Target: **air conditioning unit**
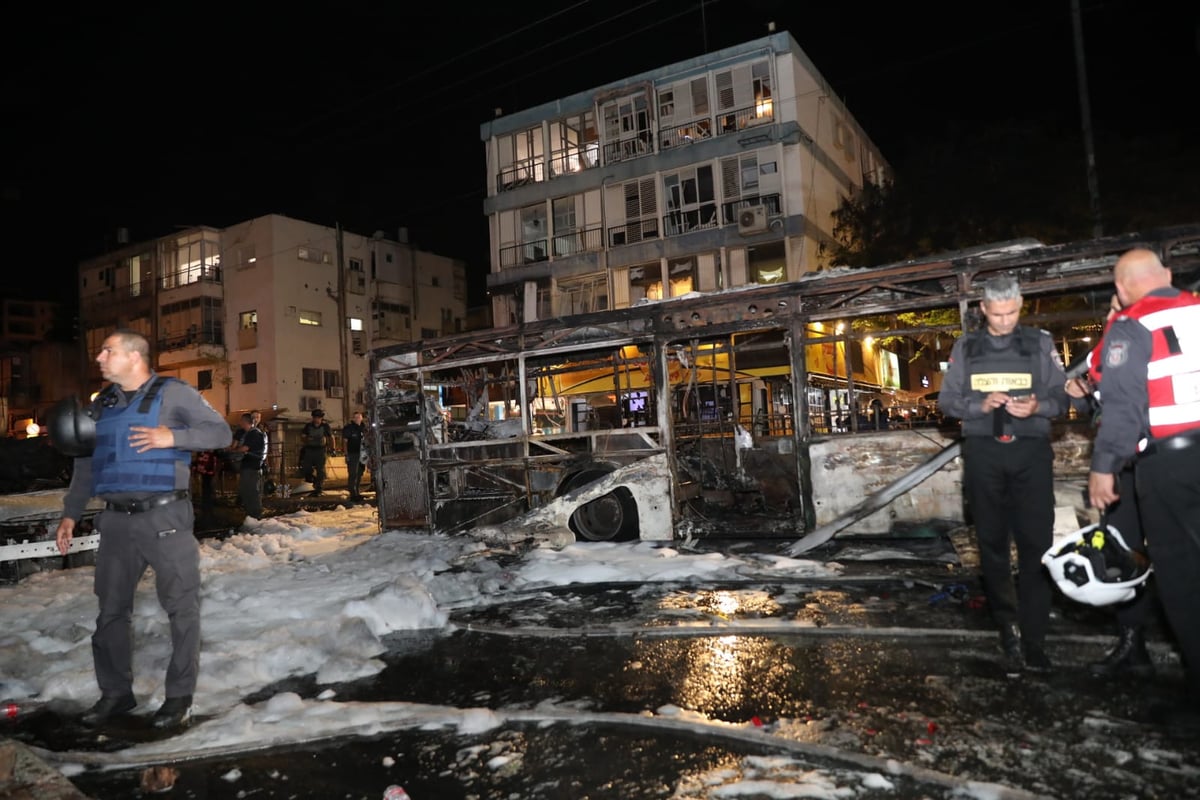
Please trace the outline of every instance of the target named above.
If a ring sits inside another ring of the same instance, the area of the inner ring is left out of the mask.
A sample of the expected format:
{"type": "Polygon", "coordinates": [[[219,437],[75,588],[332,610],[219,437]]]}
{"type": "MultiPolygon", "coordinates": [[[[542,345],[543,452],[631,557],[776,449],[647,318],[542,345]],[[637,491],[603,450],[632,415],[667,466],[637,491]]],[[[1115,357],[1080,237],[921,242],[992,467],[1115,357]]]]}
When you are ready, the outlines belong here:
{"type": "Polygon", "coordinates": [[[330,398],[340,399],[344,397],[344,387],[340,386],[331,386],[327,388],[327,396],[330,398]]]}
{"type": "Polygon", "coordinates": [[[761,204],[741,209],[738,213],[738,232],[742,235],[748,235],[766,231],[768,227],[767,208],[761,204]]]}

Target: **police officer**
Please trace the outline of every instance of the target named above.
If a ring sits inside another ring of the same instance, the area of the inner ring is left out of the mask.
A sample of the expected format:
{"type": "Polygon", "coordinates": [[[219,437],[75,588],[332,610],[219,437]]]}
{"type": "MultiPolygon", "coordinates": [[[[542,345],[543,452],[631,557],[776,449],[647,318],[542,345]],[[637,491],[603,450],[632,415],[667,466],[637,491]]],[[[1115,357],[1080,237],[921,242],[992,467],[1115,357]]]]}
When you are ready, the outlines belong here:
{"type": "Polygon", "coordinates": [[[342,437],[348,476],[349,500],[361,503],[363,499],[359,488],[364,469],[363,454],[363,442],[365,431],[363,412],[357,411],[352,414],[351,421],[342,428],[342,437]]]}
{"type": "Polygon", "coordinates": [[[262,515],[261,484],[262,468],[266,455],[266,437],[262,430],[255,426],[252,413],[243,413],[240,424],[242,433],[239,443],[235,444],[235,450],[242,454],[239,471],[238,495],[241,503],[248,517],[257,521],[262,515]]]}
{"type": "MultiPolygon", "coordinates": [[[[1146,647],[1145,634],[1151,614],[1157,607],[1157,594],[1152,575],[1133,599],[1119,604],[1114,608],[1119,640],[1104,658],[1088,665],[1089,671],[1096,676],[1111,677],[1129,674],[1138,677],[1150,677],[1155,669],[1146,647]]],[[[1103,337],[1086,357],[1087,375],[1068,379],[1064,387],[1076,411],[1090,412],[1098,422],[1100,413],[1103,337]]],[[[1124,542],[1143,557],[1147,556],[1135,494],[1129,491],[1121,501],[1107,507],[1102,521],[1119,532],[1124,542]]],[[[1110,309],[1106,319],[1105,332],[1122,309],[1118,297],[1114,294],[1110,301],[1110,309]]],[[[1134,479],[1132,465],[1129,461],[1118,475],[1118,483],[1132,488],[1134,479]]]]}
{"type": "Polygon", "coordinates": [[[1114,268],[1114,284],[1123,309],[1106,332],[1101,357],[1103,373],[1103,420],[1095,439],[1089,477],[1089,496],[1094,507],[1105,511],[1130,489],[1114,480],[1124,464],[1135,457],[1135,494],[1157,583],[1159,597],[1183,657],[1194,702],[1200,701],[1200,560],[1200,298],[1171,287],[1171,273],[1151,250],[1134,249],[1121,256],[1114,268]]]}
{"type": "Polygon", "coordinates": [[[165,700],[154,716],[153,725],[162,728],[178,726],[188,720],[198,673],[200,640],[199,549],[193,534],[193,508],[188,494],[190,452],[227,447],[231,437],[228,425],[197,391],[177,379],[160,377],[151,370],[148,341],[135,331],[119,330],[106,338],[96,359],[104,378],[110,382],[89,409],[95,426],[61,403],[52,426],[52,440],[77,457],[56,536],[59,551],[65,554],[90,496],[103,498],[105,507],[95,524],[101,536],[94,579],[100,609],[92,641],[95,671],[101,697],[82,719],[93,726],[137,707],[133,691],[131,620],[137,585],[148,565],[154,569],[158,599],[169,618],[172,647],[165,678],[165,700]],[[64,440],[64,429],[78,434],[79,441],[64,440]]]}
{"type": "Polygon", "coordinates": [[[1053,668],[1043,648],[1053,590],[1040,558],[1052,544],[1054,512],[1050,419],[1066,411],[1065,370],[1049,333],[1018,324],[1022,302],[1019,283],[1013,276],[1003,275],[987,280],[980,305],[985,327],[955,341],[938,399],[944,414],[962,420],[965,492],[976,530],[985,592],[1000,633],[1002,648],[1010,666],[1040,672],[1053,668]],[[1017,545],[1019,580],[1014,588],[1010,559],[1010,532],[1017,545]]]}
{"type": "Polygon", "coordinates": [[[322,496],[325,477],[326,447],[332,445],[332,430],[324,420],[325,413],[320,409],[315,409],[311,412],[312,420],[304,425],[301,431],[301,467],[303,479],[313,484],[312,496],[322,496]]]}

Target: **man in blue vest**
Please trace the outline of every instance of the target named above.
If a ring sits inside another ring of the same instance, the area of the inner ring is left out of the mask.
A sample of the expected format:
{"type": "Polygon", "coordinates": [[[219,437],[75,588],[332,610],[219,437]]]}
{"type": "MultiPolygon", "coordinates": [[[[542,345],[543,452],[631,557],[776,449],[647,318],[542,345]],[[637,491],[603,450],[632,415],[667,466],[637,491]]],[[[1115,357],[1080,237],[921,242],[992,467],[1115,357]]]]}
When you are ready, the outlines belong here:
{"type": "Polygon", "coordinates": [[[1000,629],[1002,650],[1011,668],[1046,673],[1053,668],[1044,648],[1053,588],[1040,560],[1054,539],[1053,452],[1050,441],[1051,420],[1069,408],[1063,364],[1049,333],[1018,324],[1023,303],[1019,284],[1013,276],[1001,275],[986,281],[980,305],[986,326],[956,340],[937,400],[945,415],[962,420],[964,472],[964,490],[975,527],[985,592],[993,617],[1000,629]],[[1010,556],[1010,542],[1015,539],[1018,555],[1018,585],[1014,587],[1010,556]]]}
{"type": "Polygon", "coordinates": [[[82,718],[86,724],[99,725],[134,708],[131,620],[137,586],[147,567],[154,568],[157,596],[169,619],[172,651],[165,678],[165,699],[153,718],[154,727],[169,728],[184,724],[189,718],[198,674],[200,639],[200,587],[199,548],[193,533],[193,509],[188,492],[190,452],[225,448],[232,438],[226,422],[195,389],[177,379],[160,377],[151,370],[148,340],[134,331],[119,330],[105,339],[96,360],[108,385],[86,411],[60,405],[52,423],[52,441],[75,459],[73,476],[56,533],[58,549],[65,555],[89,497],[101,497],[106,508],[95,520],[101,538],[94,577],[99,613],[92,641],[95,671],[101,697],[82,718]]]}

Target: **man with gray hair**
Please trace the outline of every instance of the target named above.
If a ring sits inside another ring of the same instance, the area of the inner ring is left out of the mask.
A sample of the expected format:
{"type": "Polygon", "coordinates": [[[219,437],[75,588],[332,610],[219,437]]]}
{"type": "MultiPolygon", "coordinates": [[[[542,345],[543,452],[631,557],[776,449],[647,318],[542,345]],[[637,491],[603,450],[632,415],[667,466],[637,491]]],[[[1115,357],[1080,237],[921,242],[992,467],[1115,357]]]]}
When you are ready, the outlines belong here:
{"type": "Polygon", "coordinates": [[[1045,673],[1053,667],[1043,648],[1053,590],[1040,558],[1052,544],[1054,514],[1052,452],[1049,421],[1069,408],[1063,363],[1048,332],[1018,324],[1023,303],[1017,278],[1001,274],[985,282],[980,308],[986,323],[982,329],[965,334],[954,343],[939,395],[939,406],[946,415],[962,420],[965,495],[976,531],[985,591],[993,617],[999,626],[1003,651],[1010,667],[1045,673]],[[1010,559],[1010,536],[1016,540],[1019,580],[1014,588],[1010,559]]]}

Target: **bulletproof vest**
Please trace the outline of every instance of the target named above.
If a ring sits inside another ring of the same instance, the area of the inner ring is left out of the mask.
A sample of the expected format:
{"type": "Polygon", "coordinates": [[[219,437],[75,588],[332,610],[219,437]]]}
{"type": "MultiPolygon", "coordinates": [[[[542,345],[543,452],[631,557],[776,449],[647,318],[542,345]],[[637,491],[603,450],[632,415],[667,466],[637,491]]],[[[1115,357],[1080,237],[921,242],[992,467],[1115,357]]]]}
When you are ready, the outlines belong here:
{"type": "MultiPolygon", "coordinates": [[[[966,383],[974,398],[979,402],[988,394],[995,391],[1029,393],[1039,393],[1043,387],[1038,386],[1038,377],[1041,373],[1040,332],[1036,329],[1024,326],[1018,326],[1003,349],[993,347],[995,339],[984,330],[970,334],[964,344],[966,383]]],[[[1047,435],[1049,423],[1043,418],[1015,419],[1003,408],[998,408],[983,417],[963,421],[963,433],[968,436],[1047,435]]]]}
{"type": "Polygon", "coordinates": [[[161,390],[166,381],[174,379],[155,376],[138,392],[127,406],[121,407],[109,404],[108,399],[116,400],[115,390],[95,406],[100,418],[96,421],[96,446],[92,456],[93,495],[102,495],[114,493],[157,492],[173,491],[176,487],[176,463],[190,463],[190,453],[177,448],[154,448],[139,454],[129,442],[130,427],[135,426],[158,427],[162,403],[161,390]]]}

